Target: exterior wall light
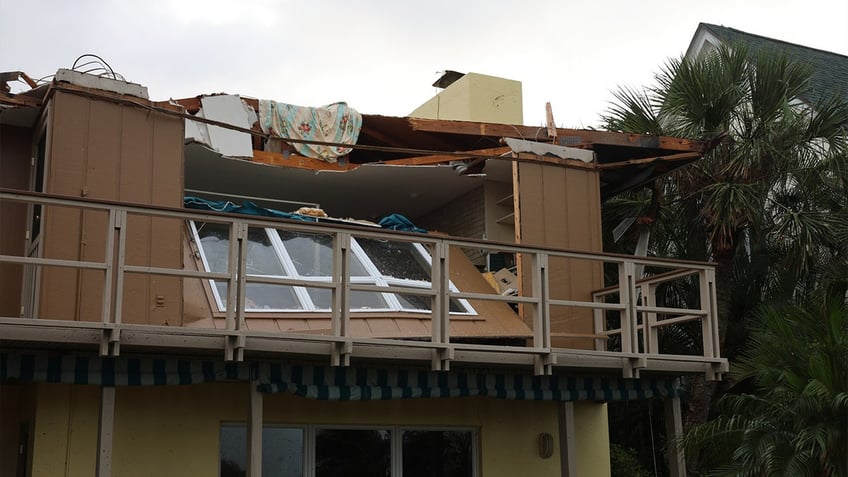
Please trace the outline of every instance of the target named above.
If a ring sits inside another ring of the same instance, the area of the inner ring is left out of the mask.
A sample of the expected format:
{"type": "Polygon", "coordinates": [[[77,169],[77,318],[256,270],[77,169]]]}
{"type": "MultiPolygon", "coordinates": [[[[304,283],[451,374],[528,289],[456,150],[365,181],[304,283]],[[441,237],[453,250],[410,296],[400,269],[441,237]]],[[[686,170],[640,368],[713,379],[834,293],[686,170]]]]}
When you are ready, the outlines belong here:
{"type": "Polygon", "coordinates": [[[541,433],[538,437],[539,454],[541,458],[547,459],[553,456],[554,450],[554,441],[553,436],[549,433],[541,433]]]}

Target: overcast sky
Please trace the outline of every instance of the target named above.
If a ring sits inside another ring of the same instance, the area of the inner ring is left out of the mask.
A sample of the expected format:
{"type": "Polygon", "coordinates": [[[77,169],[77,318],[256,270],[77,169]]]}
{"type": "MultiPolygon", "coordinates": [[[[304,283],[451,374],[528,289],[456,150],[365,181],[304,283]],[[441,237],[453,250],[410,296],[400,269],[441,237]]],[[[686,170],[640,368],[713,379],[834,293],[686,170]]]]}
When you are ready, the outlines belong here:
{"type": "Polygon", "coordinates": [[[445,69],[507,77],[523,82],[525,125],[542,125],[545,102],[550,101],[559,127],[595,127],[618,85],[647,85],[663,61],[684,54],[699,22],[714,23],[765,36],[848,55],[848,0],[650,0],[474,1],[452,0],[285,1],[165,0],[111,1],[104,0],[44,1],[0,0],[0,71],[22,70],[36,79],[70,66],[79,55],[92,52],[104,58],[118,74],[148,87],[153,100],[188,97],[203,93],[226,92],[314,107],[341,100],[364,113],[404,116],[439,91],[430,86],[445,69]]]}

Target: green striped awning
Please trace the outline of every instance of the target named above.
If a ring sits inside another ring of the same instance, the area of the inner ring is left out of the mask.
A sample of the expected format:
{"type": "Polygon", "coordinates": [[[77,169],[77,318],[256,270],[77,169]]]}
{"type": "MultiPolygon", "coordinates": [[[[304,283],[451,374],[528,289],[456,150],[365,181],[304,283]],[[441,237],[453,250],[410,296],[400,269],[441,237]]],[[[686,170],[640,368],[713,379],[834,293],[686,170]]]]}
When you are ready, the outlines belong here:
{"type": "Polygon", "coordinates": [[[0,353],[0,382],[16,381],[73,384],[89,384],[109,386],[127,386],[196,384],[224,380],[248,380],[251,376],[251,370],[248,363],[236,363],[217,360],[158,358],[105,358],[87,355],[42,353],[0,353]]]}
{"type": "Polygon", "coordinates": [[[263,363],[258,366],[259,390],[267,393],[284,392],[319,400],[382,400],[416,398],[438,398],[480,396],[502,399],[571,401],[588,400],[631,400],[680,395],[678,380],[653,378],[627,379],[614,377],[557,375],[549,376],[535,376],[531,374],[496,373],[489,371],[469,372],[463,371],[435,372],[424,370],[348,367],[333,367],[263,363]]]}
{"type": "Polygon", "coordinates": [[[306,398],[321,400],[379,400],[481,396],[500,399],[569,401],[592,400],[605,401],[645,399],[680,395],[678,380],[654,378],[628,379],[611,376],[564,375],[535,376],[530,373],[502,373],[491,370],[437,372],[412,368],[338,367],[263,361],[238,363],[212,359],[105,357],[70,354],[2,352],[0,356],[0,383],[17,382],[36,382],[114,386],[185,385],[222,381],[256,381],[261,392],[270,393],[285,392],[306,398]]]}

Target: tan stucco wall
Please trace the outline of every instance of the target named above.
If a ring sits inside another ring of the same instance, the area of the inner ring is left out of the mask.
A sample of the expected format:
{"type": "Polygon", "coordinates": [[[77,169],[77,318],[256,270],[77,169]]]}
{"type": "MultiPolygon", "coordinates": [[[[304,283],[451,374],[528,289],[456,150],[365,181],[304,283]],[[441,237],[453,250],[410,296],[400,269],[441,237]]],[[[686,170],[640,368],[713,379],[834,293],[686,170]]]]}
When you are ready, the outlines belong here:
{"type": "Polygon", "coordinates": [[[433,119],[462,120],[509,124],[523,124],[522,82],[476,73],[468,73],[413,111],[409,116],[433,119]]]}
{"type": "Polygon", "coordinates": [[[97,434],[100,391],[97,386],[76,386],[49,384],[40,384],[37,391],[32,460],[32,477],[75,476],[90,476],[95,475],[97,448],[97,434]]]}
{"type": "Polygon", "coordinates": [[[577,402],[574,407],[575,425],[575,434],[580,437],[575,440],[577,459],[576,464],[577,476],[602,477],[610,477],[611,473],[610,464],[609,439],[608,412],[606,403],[584,402],[577,402]]]}
{"type": "MultiPolygon", "coordinates": [[[[538,456],[538,435],[544,431],[555,436],[555,449],[559,449],[557,404],[552,402],[512,401],[480,398],[435,399],[359,402],[332,402],[309,400],[285,394],[264,396],[264,422],[271,424],[333,424],[346,425],[453,426],[476,428],[480,434],[480,475],[488,477],[524,475],[559,476],[561,468],[559,454],[545,460],[538,456]]],[[[221,422],[245,422],[248,414],[248,385],[244,383],[219,383],[204,385],[118,388],[116,394],[113,475],[117,477],[217,475],[221,422]]],[[[34,450],[33,476],[91,476],[94,471],[97,441],[96,437],[99,389],[91,386],[41,385],[39,389],[34,450]]],[[[575,406],[575,424],[581,476],[609,476],[606,431],[606,410],[604,405],[588,404],[575,406]]]]}

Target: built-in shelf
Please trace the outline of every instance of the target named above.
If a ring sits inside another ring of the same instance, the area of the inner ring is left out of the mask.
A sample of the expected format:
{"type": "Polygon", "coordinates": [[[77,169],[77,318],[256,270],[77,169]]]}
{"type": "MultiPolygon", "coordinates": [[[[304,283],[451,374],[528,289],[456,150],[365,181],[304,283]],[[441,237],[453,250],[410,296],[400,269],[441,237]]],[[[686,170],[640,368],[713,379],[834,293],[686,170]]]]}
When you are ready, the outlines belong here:
{"type": "Polygon", "coordinates": [[[499,218],[495,221],[500,224],[514,224],[514,216],[515,216],[514,212],[511,212],[499,218]]]}
{"type": "Polygon", "coordinates": [[[503,206],[507,206],[512,207],[513,198],[513,194],[509,194],[509,195],[497,201],[496,200],[496,205],[503,206]]]}

